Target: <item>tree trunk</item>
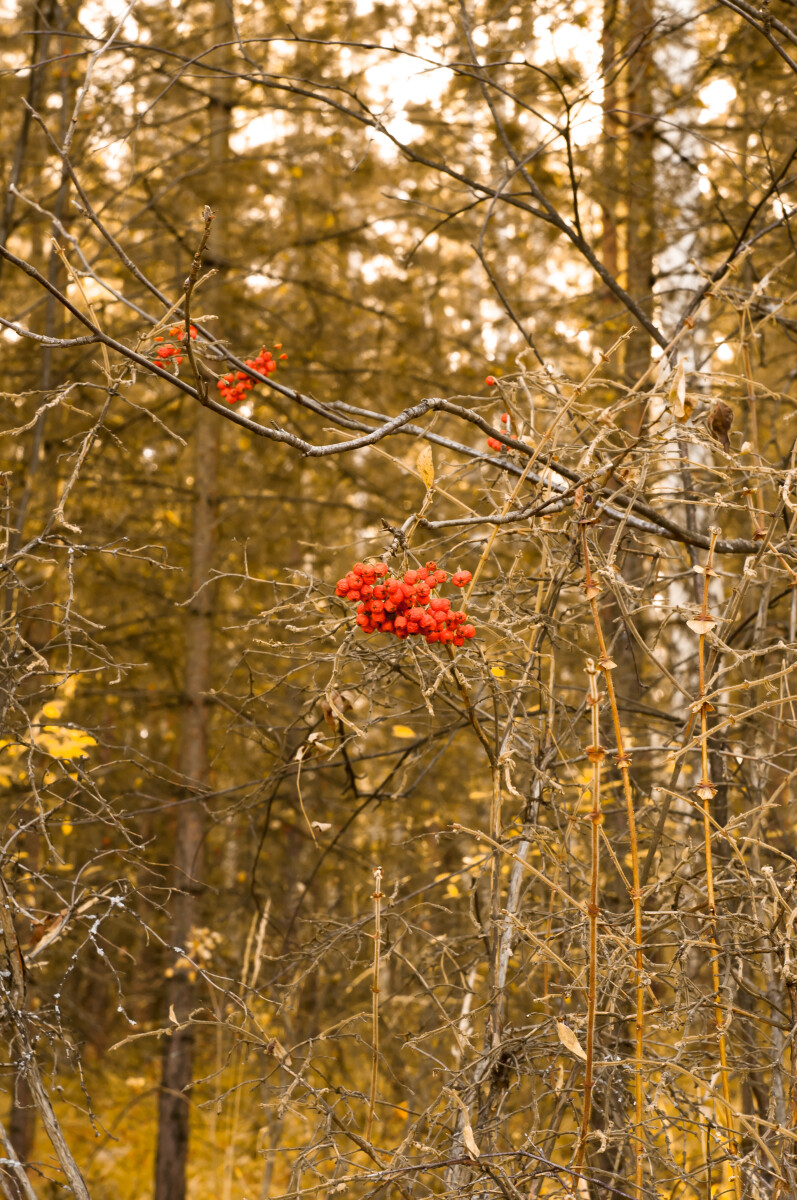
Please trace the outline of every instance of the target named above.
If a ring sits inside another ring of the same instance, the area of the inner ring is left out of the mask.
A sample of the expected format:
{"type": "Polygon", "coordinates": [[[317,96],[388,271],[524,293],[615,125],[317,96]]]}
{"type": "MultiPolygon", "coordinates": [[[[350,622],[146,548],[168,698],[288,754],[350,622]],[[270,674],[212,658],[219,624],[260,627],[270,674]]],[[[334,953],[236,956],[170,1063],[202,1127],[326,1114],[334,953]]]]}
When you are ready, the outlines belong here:
{"type": "MultiPolygon", "coordinates": [[[[173,902],[171,939],[177,953],[184,951],[196,922],[203,870],[204,810],[197,796],[208,777],[208,731],[207,694],[211,685],[213,588],[207,584],[215,555],[215,499],[218,451],[217,421],[212,414],[198,407],[195,440],[195,495],[193,517],[191,580],[193,596],[186,622],[184,708],[182,720],[179,768],[182,776],[199,786],[188,785],[178,816],[175,853],[175,893],[173,902]]],[[[158,1116],[158,1139],[156,1159],[155,1200],[183,1200],[188,1146],[190,1103],[187,1093],[193,1074],[193,1030],[190,1025],[176,1029],[165,1042],[158,1116]]],[[[193,993],[193,970],[184,956],[178,956],[168,990],[169,1015],[184,1023],[191,1012],[193,993]]]]}
{"type": "MultiPolygon", "coordinates": [[[[207,698],[212,678],[212,635],[214,588],[209,582],[216,552],[216,497],[219,450],[219,420],[214,414],[198,406],[196,414],[193,523],[191,557],[191,600],[185,632],[185,680],[179,770],[188,783],[183,804],[179,808],[175,855],[175,893],[172,912],[172,943],[178,955],[168,989],[168,1012],[179,1024],[165,1042],[159,1100],[154,1200],[185,1200],[191,1104],[189,1094],[193,1076],[194,1034],[187,1021],[194,1003],[194,971],[179,951],[184,950],[198,919],[203,873],[204,810],[200,797],[209,775],[207,698]]],[[[224,79],[214,84],[209,101],[209,157],[205,191],[207,200],[212,206],[228,152],[231,105],[231,83],[224,79]]],[[[213,42],[230,42],[234,36],[229,5],[223,0],[214,0],[213,42]]],[[[219,311],[218,275],[215,286],[203,290],[203,305],[219,311]]],[[[214,239],[217,272],[225,261],[218,223],[214,239]]]]}
{"type": "MultiPolygon", "coordinates": [[[[17,1067],[14,1072],[8,1128],[9,1139],[17,1158],[24,1168],[31,1159],[35,1132],[35,1107],[25,1073],[17,1067]]],[[[9,1173],[5,1179],[5,1185],[15,1200],[24,1196],[23,1188],[20,1182],[9,1173]]]]}
{"type": "MultiPolygon", "coordinates": [[[[601,214],[601,229],[600,250],[603,263],[614,278],[619,278],[618,229],[620,200],[624,189],[619,163],[618,140],[621,130],[618,115],[618,99],[616,54],[618,13],[616,0],[604,0],[601,46],[601,68],[603,84],[602,113],[602,139],[598,196],[601,214]]],[[[600,285],[600,319],[605,322],[603,337],[605,349],[613,342],[619,332],[617,321],[612,316],[618,308],[618,301],[606,285],[600,285]]]]}
{"type": "MultiPolygon", "coordinates": [[[[655,178],[653,151],[654,125],[652,95],[652,80],[654,68],[651,36],[654,23],[651,0],[628,0],[629,58],[627,94],[628,123],[627,170],[627,234],[626,241],[627,263],[627,289],[649,318],[653,313],[654,202],[655,178]]],[[[650,335],[643,329],[638,328],[626,344],[625,383],[632,386],[650,364],[650,335]]]]}

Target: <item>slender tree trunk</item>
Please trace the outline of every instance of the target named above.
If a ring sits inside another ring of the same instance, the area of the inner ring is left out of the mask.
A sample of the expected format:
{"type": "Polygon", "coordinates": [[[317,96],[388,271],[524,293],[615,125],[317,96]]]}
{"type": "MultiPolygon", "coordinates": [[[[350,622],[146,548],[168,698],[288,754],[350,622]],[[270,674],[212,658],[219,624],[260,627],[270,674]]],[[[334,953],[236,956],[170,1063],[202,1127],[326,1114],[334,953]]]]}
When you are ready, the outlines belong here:
{"type": "MultiPolygon", "coordinates": [[[[168,990],[169,1013],[181,1026],[189,1018],[193,999],[193,973],[189,963],[178,952],[185,949],[197,920],[199,894],[203,875],[204,810],[196,792],[208,781],[208,727],[207,694],[211,685],[212,649],[213,588],[207,585],[215,555],[215,500],[218,452],[216,420],[205,409],[198,408],[195,438],[195,495],[193,517],[191,580],[193,596],[186,622],[184,703],[179,766],[182,776],[198,785],[189,784],[179,811],[175,851],[175,893],[173,902],[171,940],[178,954],[168,990]]],[[[190,1024],[177,1028],[165,1041],[159,1102],[155,1186],[155,1200],[183,1200],[185,1195],[190,1113],[189,1089],[193,1078],[193,1031],[190,1024]]]]}
{"type": "MultiPolygon", "coordinates": [[[[57,0],[47,0],[34,8],[32,62],[26,99],[29,106],[25,108],[0,221],[0,242],[5,243],[12,230],[16,197],[10,186],[20,186],[29,151],[32,116],[31,109],[40,109],[45,92],[61,93],[61,144],[65,143],[73,86],[65,73],[56,79],[46,68],[51,53],[53,37],[67,22],[57,0]]],[[[8,1125],[8,1138],[22,1167],[31,1159],[36,1127],[36,1109],[26,1074],[20,1065],[15,1065],[8,1125]]],[[[37,477],[43,453],[47,414],[43,412],[35,422],[28,462],[25,483],[9,537],[7,552],[12,555],[21,543],[31,499],[42,482],[37,477]]],[[[53,338],[61,333],[64,322],[63,310],[52,296],[47,297],[43,333],[53,338]]],[[[68,224],[67,204],[70,182],[66,169],[62,168],[59,188],[53,208],[55,221],[68,224]]],[[[53,386],[53,349],[44,345],[41,350],[40,389],[45,396],[53,386]]],[[[57,254],[53,248],[48,256],[48,278],[56,287],[63,288],[65,281],[63,267],[57,254]]],[[[11,583],[3,593],[1,606],[10,613],[15,605],[15,589],[11,583]]],[[[5,1180],[11,1194],[15,1197],[24,1195],[22,1183],[11,1175],[5,1180]]],[[[28,854],[37,854],[37,838],[26,838],[28,854]]],[[[47,489],[56,481],[55,473],[48,473],[47,489]]],[[[54,223],[50,232],[58,237],[57,227],[54,223]]],[[[59,38],[59,49],[64,52],[64,41],[59,38]]]]}
{"type": "MultiPolygon", "coordinates": [[[[627,98],[628,122],[627,155],[627,289],[650,318],[653,310],[653,264],[655,227],[654,204],[655,179],[653,149],[654,125],[652,87],[654,67],[651,37],[654,22],[651,0],[628,0],[629,56],[627,98]]],[[[650,364],[650,336],[642,329],[637,329],[626,344],[625,381],[631,386],[650,364]]]]}
{"type": "MultiPolygon", "coordinates": [[[[601,48],[601,66],[603,83],[601,169],[598,184],[598,196],[601,213],[601,259],[613,278],[619,278],[618,229],[620,200],[624,190],[620,168],[618,140],[621,130],[618,112],[617,62],[617,44],[618,0],[604,0],[601,48]]],[[[618,307],[618,301],[605,285],[600,286],[600,314],[607,322],[604,335],[606,347],[615,339],[618,329],[612,315],[618,307]]]]}
{"type": "MultiPolygon", "coordinates": [[[[212,681],[212,631],[215,588],[209,583],[216,553],[216,497],[219,450],[219,423],[215,415],[198,406],[196,410],[194,492],[191,568],[192,597],[185,629],[185,679],[179,769],[189,783],[179,812],[175,852],[175,893],[172,914],[172,943],[178,955],[168,990],[169,1016],[179,1023],[165,1043],[159,1101],[154,1200],[184,1200],[186,1194],[194,1047],[193,1029],[186,1023],[195,1002],[193,972],[189,963],[181,961],[180,950],[184,950],[199,916],[203,870],[204,812],[200,792],[208,782],[209,771],[207,698],[212,681]]],[[[231,85],[227,79],[213,84],[208,106],[209,124],[209,157],[204,198],[213,205],[228,152],[231,108],[231,85]]],[[[233,35],[230,7],[226,0],[214,0],[212,42],[231,42],[233,35]]],[[[220,311],[219,276],[214,286],[203,289],[202,306],[220,311]]],[[[223,219],[217,224],[214,239],[217,272],[223,261],[223,219]]]]}
{"type": "MultiPolygon", "coordinates": [[[[0,244],[6,244],[13,225],[13,218],[17,197],[12,188],[20,185],[27,158],[33,117],[31,110],[39,110],[45,79],[45,65],[50,54],[50,41],[52,32],[59,24],[58,0],[44,0],[45,3],[33,5],[32,22],[33,26],[31,62],[26,99],[27,104],[22,110],[20,130],[15,148],[7,189],[0,216],[0,244]]],[[[0,275],[6,267],[5,261],[0,259],[0,275]]],[[[62,118],[66,112],[62,109],[62,118]]]]}
{"type": "MultiPolygon", "coordinates": [[[[15,1154],[24,1168],[31,1159],[35,1132],[35,1107],[25,1073],[20,1068],[16,1068],[12,1087],[11,1104],[8,1126],[8,1135],[15,1154]]],[[[15,1200],[24,1196],[22,1184],[10,1174],[5,1179],[6,1186],[15,1200]]]]}

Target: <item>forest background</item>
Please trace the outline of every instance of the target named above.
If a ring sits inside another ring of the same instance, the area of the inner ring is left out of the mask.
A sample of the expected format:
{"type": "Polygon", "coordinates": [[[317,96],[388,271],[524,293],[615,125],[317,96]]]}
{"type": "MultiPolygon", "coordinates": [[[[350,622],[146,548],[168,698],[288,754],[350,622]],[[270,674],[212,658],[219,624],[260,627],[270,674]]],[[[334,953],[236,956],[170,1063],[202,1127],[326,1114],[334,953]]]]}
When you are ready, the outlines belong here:
{"type": "Polygon", "coordinates": [[[777,1197],[797,1194],[794,773],[797,611],[794,203],[797,36],[793,1],[565,0],[441,3],[43,0],[3,7],[0,243],[3,539],[0,781],[3,1073],[1,1188],[9,1200],[246,1197],[777,1197]],[[386,633],[380,562],[404,592],[386,633]],[[444,639],[446,603],[468,616],[444,639]]]}

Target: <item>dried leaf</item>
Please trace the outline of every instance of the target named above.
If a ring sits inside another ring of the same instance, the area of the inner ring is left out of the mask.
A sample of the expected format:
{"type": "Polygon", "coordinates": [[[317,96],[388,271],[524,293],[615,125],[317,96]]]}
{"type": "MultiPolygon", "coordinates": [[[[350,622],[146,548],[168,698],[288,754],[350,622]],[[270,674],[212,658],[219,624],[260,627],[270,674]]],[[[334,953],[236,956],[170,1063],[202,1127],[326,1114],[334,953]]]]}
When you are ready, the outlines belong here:
{"type": "Polygon", "coordinates": [[[557,1021],[556,1024],[557,1033],[560,1041],[565,1048],[576,1057],[586,1062],[586,1053],[579,1042],[575,1033],[565,1024],[557,1021]]]}
{"type": "Polygon", "coordinates": [[[655,383],[654,390],[659,391],[663,387],[670,375],[671,371],[671,366],[668,358],[664,355],[660,361],[655,383]]]}
{"type": "Polygon", "coordinates": [[[468,1109],[461,1097],[452,1088],[444,1087],[442,1090],[444,1094],[451,1098],[459,1109],[463,1117],[462,1139],[465,1146],[472,1158],[477,1159],[480,1155],[480,1151],[476,1142],[470,1120],[468,1109]]]}
{"type": "Polygon", "coordinates": [[[462,1133],[463,1141],[466,1148],[472,1157],[476,1160],[480,1155],[480,1151],[476,1142],[470,1123],[466,1120],[462,1133]]]}
{"type": "Polygon", "coordinates": [[[687,416],[685,404],[686,387],[685,376],[685,360],[683,356],[679,361],[669,387],[669,398],[670,406],[674,416],[680,421],[685,420],[687,416]]]}
{"type": "Polygon", "coordinates": [[[428,444],[424,444],[418,455],[417,462],[417,469],[427,489],[431,489],[434,483],[435,475],[433,457],[431,448],[428,444]]]}
{"type": "Polygon", "coordinates": [[[699,635],[705,635],[715,628],[717,622],[711,617],[704,619],[699,618],[687,620],[686,625],[693,631],[699,635]]]}
{"type": "Polygon", "coordinates": [[[722,445],[726,451],[730,450],[729,432],[733,423],[734,416],[733,409],[725,402],[718,400],[713,405],[707,417],[707,427],[709,431],[722,445]]]}
{"type": "Polygon", "coordinates": [[[290,1054],[282,1044],[275,1038],[270,1040],[266,1047],[266,1053],[277,1059],[278,1062],[290,1065],[292,1061],[290,1054]]]}

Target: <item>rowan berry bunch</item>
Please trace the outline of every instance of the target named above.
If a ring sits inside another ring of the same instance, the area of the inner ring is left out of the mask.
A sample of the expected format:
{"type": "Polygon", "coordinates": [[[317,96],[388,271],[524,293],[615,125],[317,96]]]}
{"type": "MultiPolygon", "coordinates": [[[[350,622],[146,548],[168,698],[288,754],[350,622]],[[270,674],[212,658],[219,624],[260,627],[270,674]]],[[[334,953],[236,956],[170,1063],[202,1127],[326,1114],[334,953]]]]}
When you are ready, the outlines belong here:
{"type": "MultiPolygon", "coordinates": [[[[169,338],[177,339],[183,344],[180,348],[171,343],[167,343],[163,337],[156,337],[154,342],[163,343],[155,350],[156,358],[163,362],[171,358],[179,366],[183,360],[183,355],[181,351],[187,341],[184,326],[177,326],[171,328],[168,334],[169,338]]],[[[197,335],[197,330],[192,324],[189,328],[190,338],[195,339],[197,335]]]]}
{"type": "MultiPolygon", "coordinates": [[[[497,439],[491,436],[487,440],[487,444],[489,448],[498,451],[506,449],[506,447],[497,439]]],[[[510,433],[510,419],[508,413],[502,413],[500,418],[501,424],[505,426],[505,432],[510,433]]]]}
{"type": "MultiPolygon", "coordinates": [[[[252,390],[257,381],[250,378],[245,372],[238,371],[228,374],[218,381],[217,386],[223,397],[228,403],[232,404],[242,399],[248,391],[252,390]]],[[[246,365],[263,375],[268,376],[276,371],[278,365],[271,352],[263,348],[255,359],[245,359],[246,365]]],[[[287,360],[287,354],[280,354],[280,360],[287,360]]],[[[275,349],[282,349],[281,344],[275,344],[275,349]]]]}
{"type": "MultiPolygon", "coordinates": [[[[439,569],[432,560],[420,569],[406,571],[401,578],[391,576],[385,562],[369,565],[356,562],[346,576],[337,582],[336,595],[356,603],[356,622],[365,633],[381,632],[391,634],[401,639],[416,635],[423,636],[428,643],[439,643],[461,646],[476,633],[474,626],[468,623],[466,613],[452,609],[450,599],[432,594],[448,579],[447,572],[439,569]]],[[[472,580],[471,572],[458,570],[450,579],[454,586],[463,588],[472,580]]]]}

